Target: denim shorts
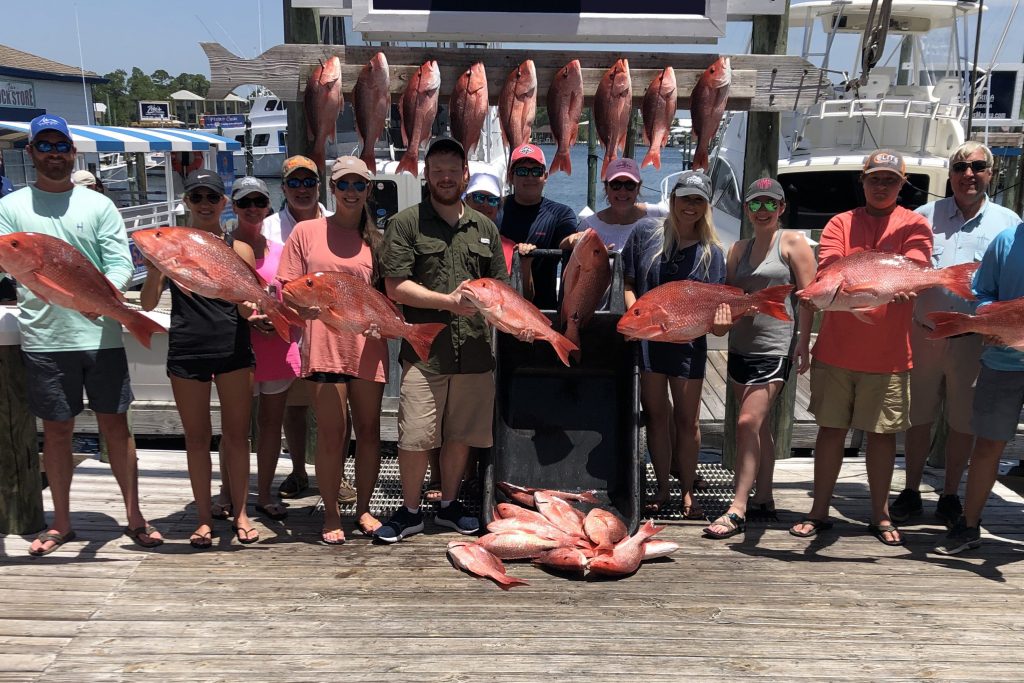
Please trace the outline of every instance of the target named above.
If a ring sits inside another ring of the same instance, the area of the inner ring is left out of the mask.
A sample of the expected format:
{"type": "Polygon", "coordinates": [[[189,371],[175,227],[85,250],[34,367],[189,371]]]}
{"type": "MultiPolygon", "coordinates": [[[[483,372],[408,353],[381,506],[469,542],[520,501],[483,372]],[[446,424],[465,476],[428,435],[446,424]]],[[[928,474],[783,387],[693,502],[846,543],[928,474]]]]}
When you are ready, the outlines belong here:
{"type": "Polygon", "coordinates": [[[126,413],[133,399],[125,350],[121,348],[95,350],[56,352],[22,352],[26,373],[29,412],[41,419],[52,421],[68,421],[83,410],[83,390],[87,396],[90,409],[97,413],[118,414],[126,413]]]}

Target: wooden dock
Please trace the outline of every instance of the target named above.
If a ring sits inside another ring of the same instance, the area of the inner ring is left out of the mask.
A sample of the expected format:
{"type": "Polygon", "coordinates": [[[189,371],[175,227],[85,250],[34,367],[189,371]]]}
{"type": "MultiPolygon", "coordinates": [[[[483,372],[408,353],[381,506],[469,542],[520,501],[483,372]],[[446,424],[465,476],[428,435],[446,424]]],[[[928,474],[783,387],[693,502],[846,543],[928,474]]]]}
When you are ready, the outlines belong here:
{"type": "MultiPolygon", "coordinates": [[[[140,451],[141,494],[144,510],[170,540],[155,552],[138,549],[119,533],[125,522],[118,490],[107,466],[92,458],[78,465],[72,491],[73,519],[78,538],[47,558],[28,558],[26,538],[0,535],[0,681],[483,681],[876,680],[1019,681],[1024,667],[1021,612],[1024,598],[1024,499],[1000,483],[986,512],[983,548],[952,559],[928,553],[944,533],[929,516],[907,529],[908,547],[889,549],[866,534],[867,492],[862,458],[846,462],[832,511],[836,529],[808,542],[785,531],[808,508],[812,463],[802,457],[780,463],[776,480],[781,522],[749,527],[746,536],[724,542],[701,539],[699,522],[670,523],[661,536],[682,546],[674,557],[647,564],[635,576],[617,581],[568,580],[522,563],[509,563],[509,572],[531,583],[507,593],[450,567],[443,548],[456,535],[434,529],[389,548],[352,537],[350,517],[344,521],[351,540],[340,548],[316,544],[321,519],[312,511],[316,496],[296,501],[283,524],[256,518],[262,541],[246,548],[232,540],[228,522],[219,522],[213,550],[193,551],[186,540],[195,523],[183,452],[140,451]]],[[[936,496],[928,494],[925,505],[930,515],[936,496]]]]}

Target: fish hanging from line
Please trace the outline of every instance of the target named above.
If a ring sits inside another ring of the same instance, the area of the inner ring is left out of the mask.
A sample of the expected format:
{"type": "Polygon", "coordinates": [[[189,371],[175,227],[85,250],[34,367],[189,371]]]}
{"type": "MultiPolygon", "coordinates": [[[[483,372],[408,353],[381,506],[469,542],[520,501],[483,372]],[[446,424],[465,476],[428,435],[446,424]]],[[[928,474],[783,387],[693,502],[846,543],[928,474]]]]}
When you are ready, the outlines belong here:
{"type": "Polygon", "coordinates": [[[309,156],[320,170],[321,177],[325,177],[325,147],[328,142],[335,143],[336,135],[337,119],[344,106],[341,79],[341,62],[337,56],[331,56],[314,68],[308,80],[304,96],[304,103],[307,128],[307,140],[312,144],[309,156]]]}
{"type": "Polygon", "coordinates": [[[353,107],[357,132],[362,142],[360,157],[372,173],[376,173],[375,144],[383,133],[390,111],[391,102],[389,66],[385,54],[379,51],[362,69],[353,90],[353,107]]]}
{"type": "Polygon", "coordinates": [[[437,113],[439,92],[441,83],[439,66],[435,60],[427,60],[414,73],[403,93],[400,103],[400,111],[402,135],[406,150],[397,168],[396,173],[406,172],[418,177],[419,171],[419,148],[430,139],[432,126],[437,113]]]}
{"type": "Polygon", "coordinates": [[[708,171],[710,143],[716,135],[724,113],[729,94],[732,77],[731,62],[729,57],[721,56],[704,71],[691,93],[690,106],[692,132],[697,141],[691,169],[708,171]]]}

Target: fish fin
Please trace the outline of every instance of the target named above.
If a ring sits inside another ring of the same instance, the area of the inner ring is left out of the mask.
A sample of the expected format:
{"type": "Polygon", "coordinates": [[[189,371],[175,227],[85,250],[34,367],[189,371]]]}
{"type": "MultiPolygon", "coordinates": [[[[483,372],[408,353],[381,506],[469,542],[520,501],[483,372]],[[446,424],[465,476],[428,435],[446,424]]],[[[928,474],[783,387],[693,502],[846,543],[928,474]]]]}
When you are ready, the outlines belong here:
{"type": "Polygon", "coordinates": [[[134,310],[128,309],[132,312],[122,321],[125,326],[134,337],[147,349],[151,349],[151,338],[154,333],[164,333],[167,331],[164,327],[152,320],[147,316],[134,310]]]}
{"type": "Polygon", "coordinates": [[[282,303],[272,298],[268,295],[261,305],[265,313],[274,325],[275,330],[279,337],[286,342],[291,342],[291,327],[302,327],[304,323],[301,318],[282,303]]]}
{"type": "Polygon", "coordinates": [[[580,501],[596,505],[600,505],[600,500],[596,496],[596,490],[585,490],[587,491],[582,491],[578,494],[580,501]]]}
{"type": "Polygon", "coordinates": [[[952,266],[942,269],[943,279],[942,286],[952,293],[961,298],[972,301],[976,299],[972,289],[973,276],[980,264],[976,262],[971,262],[952,266]]]}
{"type": "Polygon", "coordinates": [[[877,283],[873,282],[865,282],[856,284],[846,283],[842,284],[842,292],[850,294],[874,294],[877,290],[877,283]]]}
{"type": "Polygon", "coordinates": [[[405,340],[411,345],[416,353],[424,362],[428,359],[432,345],[435,339],[447,326],[445,323],[423,323],[411,325],[413,329],[407,332],[404,336],[405,340]]]}
{"type": "Polygon", "coordinates": [[[849,312],[858,320],[864,323],[873,325],[878,323],[877,321],[872,319],[866,315],[866,311],[875,310],[872,308],[865,308],[863,309],[854,309],[849,312]]]}
{"type": "Polygon", "coordinates": [[[927,314],[928,319],[936,325],[927,335],[927,339],[940,339],[961,334],[972,331],[971,326],[974,319],[972,316],[962,313],[940,311],[927,314]]]}
{"type": "Polygon", "coordinates": [[[505,575],[494,575],[487,578],[492,578],[495,582],[502,590],[507,591],[516,586],[527,586],[530,584],[525,580],[505,575]]]}
{"type": "Polygon", "coordinates": [[[764,289],[753,294],[754,306],[759,312],[784,321],[791,321],[792,319],[786,310],[785,305],[785,301],[793,290],[793,286],[789,285],[781,285],[764,289]]]}
{"type": "Polygon", "coordinates": [[[407,172],[414,176],[418,176],[418,150],[411,147],[408,147],[397,168],[396,173],[407,172]]]}
{"type": "Polygon", "coordinates": [[[33,273],[35,279],[38,283],[63,295],[73,299],[74,298],[74,294],[45,275],[40,272],[33,273]]]}
{"type": "Polygon", "coordinates": [[[652,165],[657,169],[661,169],[661,152],[660,148],[650,147],[641,164],[641,168],[642,168],[648,165],[652,165]]]}
{"type": "Polygon", "coordinates": [[[549,171],[549,176],[559,171],[563,171],[568,175],[572,176],[572,170],[570,153],[566,150],[559,149],[556,153],[552,161],[549,171]]]}
{"type": "Polygon", "coordinates": [[[104,275],[103,280],[108,287],[110,291],[119,302],[123,303],[125,299],[123,292],[114,285],[109,279],[104,275]]]}
{"type": "Polygon", "coordinates": [[[545,338],[552,346],[560,359],[566,367],[570,366],[569,357],[569,353],[573,351],[578,351],[579,347],[574,343],[562,335],[553,331],[545,338]]]}

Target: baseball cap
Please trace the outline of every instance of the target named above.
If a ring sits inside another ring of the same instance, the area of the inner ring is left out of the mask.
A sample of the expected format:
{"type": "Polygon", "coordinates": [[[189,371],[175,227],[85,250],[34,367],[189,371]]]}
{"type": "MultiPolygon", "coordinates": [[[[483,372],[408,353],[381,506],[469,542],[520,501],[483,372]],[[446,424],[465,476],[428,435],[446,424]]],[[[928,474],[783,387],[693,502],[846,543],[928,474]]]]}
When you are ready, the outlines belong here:
{"type": "Polygon", "coordinates": [[[531,144],[524,144],[515,149],[511,154],[510,163],[510,168],[515,166],[516,163],[524,159],[530,159],[546,167],[546,160],[543,152],[538,146],[531,144]]]}
{"type": "Polygon", "coordinates": [[[453,138],[445,136],[434,139],[429,145],[423,160],[425,160],[435,153],[446,152],[453,153],[459,156],[465,161],[467,158],[465,150],[462,144],[453,138]]]}
{"type": "Polygon", "coordinates": [[[896,173],[903,177],[906,172],[906,167],[904,159],[900,153],[893,150],[883,149],[875,151],[866,158],[863,168],[863,174],[868,174],[881,171],[886,171],[896,173]]]}
{"type": "Polygon", "coordinates": [[[231,196],[233,201],[253,193],[258,193],[270,199],[269,191],[264,181],[255,177],[247,176],[235,181],[232,185],[231,196]]]}
{"type": "Polygon", "coordinates": [[[767,196],[781,201],[785,201],[785,193],[780,183],[772,178],[766,177],[756,180],[748,186],[744,201],[749,201],[759,196],[767,196]]]}
{"type": "Polygon", "coordinates": [[[96,185],[96,178],[94,174],[87,170],[78,170],[71,174],[71,181],[74,185],[85,186],[96,185]]]}
{"type": "Polygon", "coordinates": [[[363,160],[354,156],[341,156],[334,161],[331,167],[330,177],[332,181],[337,180],[346,175],[351,174],[358,175],[369,181],[374,177],[363,160]]]}
{"type": "Polygon", "coordinates": [[[471,175],[465,194],[468,195],[474,192],[485,192],[497,197],[501,197],[502,193],[498,178],[490,173],[481,172],[471,175]]]}
{"type": "Polygon", "coordinates": [[[681,197],[695,195],[702,197],[707,202],[711,201],[712,187],[711,178],[701,171],[697,170],[689,170],[682,173],[673,189],[673,196],[681,197]]]}
{"type": "Polygon", "coordinates": [[[638,183],[641,183],[640,169],[636,161],[630,158],[617,158],[610,162],[606,171],[605,180],[607,182],[620,177],[626,177],[638,183]]]}
{"type": "Polygon", "coordinates": [[[197,188],[204,187],[211,189],[221,194],[225,194],[225,186],[223,181],[218,174],[208,169],[198,169],[188,174],[184,182],[185,193],[197,188]]]}
{"type": "Polygon", "coordinates": [[[42,114],[32,119],[30,123],[30,137],[34,139],[38,134],[46,130],[53,130],[65,136],[69,141],[73,141],[73,139],[66,120],[58,116],[47,114],[42,114]]]}
{"type": "Polygon", "coordinates": [[[297,155],[286,158],[282,165],[282,179],[288,178],[291,174],[300,169],[304,169],[310,171],[319,179],[319,170],[316,164],[310,158],[300,155],[297,155]]]}

